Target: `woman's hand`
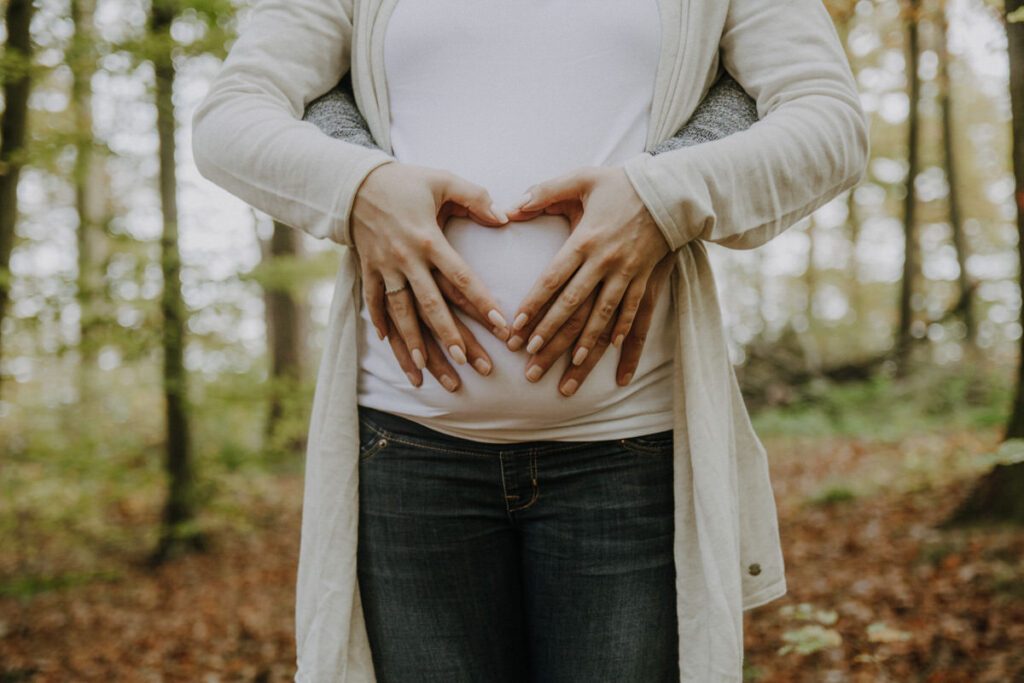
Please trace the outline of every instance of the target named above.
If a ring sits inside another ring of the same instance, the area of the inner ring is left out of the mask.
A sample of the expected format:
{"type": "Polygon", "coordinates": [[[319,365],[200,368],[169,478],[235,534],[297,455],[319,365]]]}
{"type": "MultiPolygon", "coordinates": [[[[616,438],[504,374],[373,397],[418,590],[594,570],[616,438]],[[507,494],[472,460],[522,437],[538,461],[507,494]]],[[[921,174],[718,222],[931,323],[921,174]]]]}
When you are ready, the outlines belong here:
{"type": "MultiPolygon", "coordinates": [[[[621,386],[628,385],[638,365],[653,317],[654,308],[662,288],[668,280],[674,260],[669,252],[659,261],[649,278],[632,326],[622,342],[616,374],[616,382],[621,386]]],[[[534,382],[539,381],[561,355],[567,352],[578,340],[598,294],[595,289],[540,351],[530,356],[526,365],[526,378],[534,382]]],[[[568,397],[576,393],[600,359],[610,343],[613,326],[611,318],[580,365],[568,365],[559,382],[559,392],[568,397]]],[[[512,339],[519,339],[512,344],[518,349],[522,344],[522,338],[529,336],[536,324],[528,322],[512,339]]],[[[539,320],[551,305],[550,299],[533,321],[539,320]]]]}
{"type": "MultiPolygon", "coordinates": [[[[461,384],[458,373],[443,354],[430,330],[422,325],[421,332],[428,348],[426,368],[450,393],[456,391],[461,384]]],[[[407,346],[400,335],[395,334],[396,330],[389,315],[387,337],[397,360],[413,386],[418,387],[422,385],[422,372],[414,363],[407,346]]],[[[465,326],[460,317],[454,316],[455,322],[467,344],[467,357],[469,362],[480,375],[485,376],[489,375],[493,368],[493,363],[486,351],[469,328],[465,326]]],[[[443,274],[434,270],[435,281],[447,301],[464,312],[485,327],[492,325],[443,274]]],[[[492,333],[499,335],[498,328],[492,326],[492,333]]]]}
{"type": "Polygon", "coordinates": [[[443,224],[452,216],[468,216],[482,225],[496,227],[507,223],[507,218],[494,208],[488,191],[448,171],[394,161],[379,166],[369,173],[357,192],[351,213],[353,242],[360,260],[363,288],[370,317],[381,339],[396,329],[416,369],[422,370],[439,350],[435,344],[428,346],[420,320],[434,333],[458,364],[466,364],[468,347],[464,333],[445,301],[432,275],[434,267],[453,284],[477,310],[485,311],[498,339],[507,340],[509,330],[494,298],[464,260],[451,246],[442,231],[443,224]]]}
{"type": "Polygon", "coordinates": [[[527,352],[538,354],[576,310],[601,286],[572,354],[572,364],[581,367],[598,344],[599,337],[606,331],[615,347],[620,347],[633,325],[655,266],[670,252],[669,245],[621,167],[595,167],[580,168],[563,176],[532,186],[522,203],[508,214],[509,220],[527,220],[543,212],[564,213],[570,217],[571,234],[521,304],[514,318],[512,335],[527,335],[523,330],[528,320],[535,323],[528,335],[527,352]]]}

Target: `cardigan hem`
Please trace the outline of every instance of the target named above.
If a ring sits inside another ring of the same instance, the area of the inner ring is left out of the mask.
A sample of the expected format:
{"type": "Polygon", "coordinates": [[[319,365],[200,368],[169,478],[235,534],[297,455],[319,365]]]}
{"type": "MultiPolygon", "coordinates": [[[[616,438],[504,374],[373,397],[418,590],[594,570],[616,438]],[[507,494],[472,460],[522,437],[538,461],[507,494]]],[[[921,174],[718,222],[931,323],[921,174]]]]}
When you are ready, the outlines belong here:
{"type": "Polygon", "coordinates": [[[742,610],[747,611],[764,605],[784,596],[788,591],[786,580],[784,576],[777,581],[752,594],[745,596],[742,605],[742,610]]]}

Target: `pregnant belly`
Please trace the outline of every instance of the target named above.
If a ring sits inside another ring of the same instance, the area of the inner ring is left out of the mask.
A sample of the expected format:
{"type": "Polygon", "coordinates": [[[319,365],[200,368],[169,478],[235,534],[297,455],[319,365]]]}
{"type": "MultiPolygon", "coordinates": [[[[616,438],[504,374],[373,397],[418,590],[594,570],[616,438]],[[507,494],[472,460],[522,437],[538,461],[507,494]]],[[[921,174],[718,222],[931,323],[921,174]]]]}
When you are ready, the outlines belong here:
{"type": "MultiPolygon", "coordinates": [[[[514,353],[488,329],[457,309],[453,309],[488,353],[493,365],[491,375],[481,376],[468,365],[460,366],[451,361],[461,379],[461,387],[454,393],[444,390],[436,380],[425,371],[422,387],[412,387],[400,369],[387,342],[378,340],[368,325],[362,357],[363,380],[361,384],[362,395],[390,391],[389,407],[397,412],[447,418],[512,429],[524,426],[563,425],[618,401],[635,389],[620,387],[614,382],[619,350],[610,347],[574,396],[566,398],[557,391],[562,375],[571,362],[564,352],[539,382],[533,383],[526,379],[525,371],[529,356],[522,347],[514,353]]],[[[524,298],[552,261],[570,234],[569,222],[561,216],[542,215],[530,221],[510,223],[498,228],[482,226],[466,218],[451,218],[444,231],[449,242],[479,277],[497,301],[503,315],[511,321],[524,298]]],[[[363,304],[363,318],[370,320],[363,304]]]]}

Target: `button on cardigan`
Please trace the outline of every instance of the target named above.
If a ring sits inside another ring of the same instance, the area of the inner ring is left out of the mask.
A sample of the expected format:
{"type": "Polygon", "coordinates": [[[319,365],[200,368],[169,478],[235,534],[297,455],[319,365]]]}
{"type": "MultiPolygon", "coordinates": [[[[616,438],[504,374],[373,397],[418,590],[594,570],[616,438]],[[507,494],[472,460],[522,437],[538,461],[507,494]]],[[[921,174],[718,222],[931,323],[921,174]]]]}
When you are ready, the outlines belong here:
{"type": "MultiPolygon", "coordinates": [[[[843,48],[821,0],[660,0],[662,41],[646,150],[651,150],[681,128],[725,67],[755,100],[760,120],[746,130],[719,140],[658,154],[638,153],[622,166],[676,255],[669,288],[679,324],[674,361],[675,558],[680,672],[682,683],[739,683],[743,677],[743,611],[775,600],[787,590],[766,451],[752,428],[728,353],[707,242],[740,249],[757,247],[862,179],[868,159],[868,125],[843,48]]],[[[361,284],[350,232],[350,209],[360,184],[375,167],[392,161],[382,54],[383,31],[396,0],[259,0],[193,118],[193,155],[201,174],[280,221],[341,246],[325,346],[317,378],[307,451],[296,608],[297,683],[371,683],[375,678],[356,577],[358,499],[357,331],[361,284]],[[328,137],[301,116],[307,103],[331,89],[350,70],[357,102],[380,150],[328,137]]]]}

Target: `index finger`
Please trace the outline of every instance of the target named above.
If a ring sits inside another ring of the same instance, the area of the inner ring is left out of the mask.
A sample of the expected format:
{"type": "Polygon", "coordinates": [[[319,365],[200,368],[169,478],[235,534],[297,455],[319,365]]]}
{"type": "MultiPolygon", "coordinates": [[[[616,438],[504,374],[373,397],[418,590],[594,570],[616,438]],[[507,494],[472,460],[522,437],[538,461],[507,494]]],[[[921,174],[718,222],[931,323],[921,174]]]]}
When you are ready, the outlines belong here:
{"type": "Polygon", "coordinates": [[[477,275],[445,239],[438,247],[433,257],[434,263],[443,276],[479,311],[483,313],[498,331],[497,337],[503,341],[507,340],[509,335],[509,324],[501,313],[497,302],[477,275]]]}
{"type": "Polygon", "coordinates": [[[584,261],[584,254],[578,250],[572,234],[553,257],[545,271],[534,283],[519,307],[512,323],[512,329],[513,333],[521,330],[528,321],[536,319],[541,308],[558,294],[561,287],[576,271],[584,261]]]}

